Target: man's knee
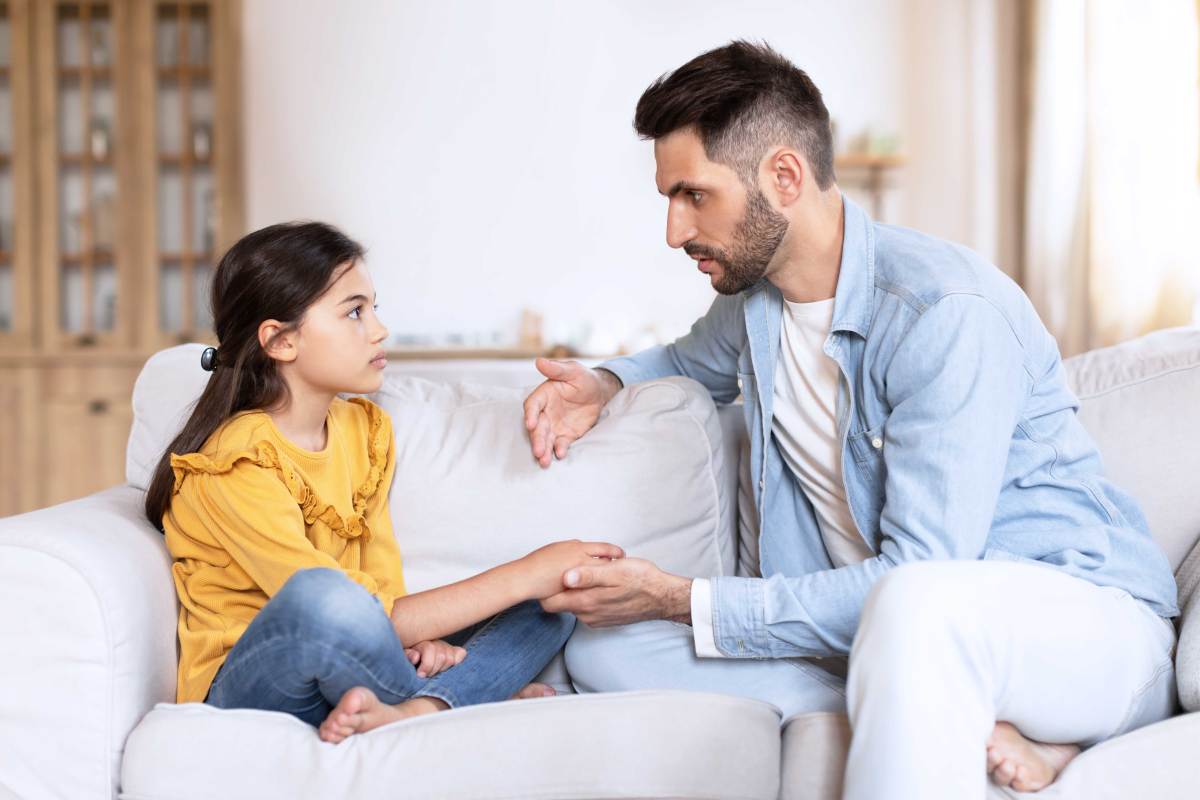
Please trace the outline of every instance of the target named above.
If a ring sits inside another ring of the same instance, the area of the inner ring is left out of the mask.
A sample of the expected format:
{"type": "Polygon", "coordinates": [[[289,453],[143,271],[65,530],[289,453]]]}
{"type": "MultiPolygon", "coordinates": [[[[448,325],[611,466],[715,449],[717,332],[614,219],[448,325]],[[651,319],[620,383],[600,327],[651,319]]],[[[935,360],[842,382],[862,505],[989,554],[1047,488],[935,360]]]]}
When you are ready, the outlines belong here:
{"type": "Polygon", "coordinates": [[[565,647],[564,658],[568,673],[578,689],[585,692],[618,691],[645,687],[646,671],[654,672],[660,654],[666,649],[690,646],[690,634],[672,623],[664,621],[651,621],[609,628],[591,628],[581,623],[576,626],[565,647]]]}
{"type": "Polygon", "coordinates": [[[904,564],[892,569],[876,582],[866,599],[854,645],[856,651],[869,646],[888,650],[899,648],[909,651],[931,641],[952,633],[971,617],[973,606],[969,577],[965,576],[963,566],[972,562],[941,561],[904,564]]]}

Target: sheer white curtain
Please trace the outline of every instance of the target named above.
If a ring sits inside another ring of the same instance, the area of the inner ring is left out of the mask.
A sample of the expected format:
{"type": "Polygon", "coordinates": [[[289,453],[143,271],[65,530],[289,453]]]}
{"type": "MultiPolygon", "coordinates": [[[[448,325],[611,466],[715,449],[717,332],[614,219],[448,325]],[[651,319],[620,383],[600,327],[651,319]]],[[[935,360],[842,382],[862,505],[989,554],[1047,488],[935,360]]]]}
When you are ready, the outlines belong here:
{"type": "Polygon", "coordinates": [[[1200,292],[1200,184],[1196,162],[1200,151],[1200,64],[1196,0],[1156,0],[1147,4],[1117,0],[1032,0],[1028,32],[1031,55],[1026,179],[1023,284],[1066,354],[1127,339],[1154,328],[1195,323],[1200,292]]]}

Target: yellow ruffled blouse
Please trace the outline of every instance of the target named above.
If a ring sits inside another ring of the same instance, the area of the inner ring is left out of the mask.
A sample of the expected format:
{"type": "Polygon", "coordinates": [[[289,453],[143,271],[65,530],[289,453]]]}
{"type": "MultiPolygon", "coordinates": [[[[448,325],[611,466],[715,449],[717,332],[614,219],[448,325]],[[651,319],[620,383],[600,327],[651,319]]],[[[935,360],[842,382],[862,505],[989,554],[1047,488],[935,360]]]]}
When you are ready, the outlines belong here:
{"type": "Polygon", "coordinates": [[[210,436],[199,452],[169,457],[175,478],[173,498],[163,521],[166,544],[173,558],[173,578],[181,606],[178,627],[180,650],[176,702],[203,702],[220,665],[257,613],[297,570],[315,567],[337,568],[375,595],[390,616],[394,599],[405,594],[400,553],[394,537],[386,499],[396,465],[390,417],[370,400],[335,398],[326,417],[327,443],[321,452],[305,450],[286,439],[263,410],[244,411],[230,418],[210,436]]]}

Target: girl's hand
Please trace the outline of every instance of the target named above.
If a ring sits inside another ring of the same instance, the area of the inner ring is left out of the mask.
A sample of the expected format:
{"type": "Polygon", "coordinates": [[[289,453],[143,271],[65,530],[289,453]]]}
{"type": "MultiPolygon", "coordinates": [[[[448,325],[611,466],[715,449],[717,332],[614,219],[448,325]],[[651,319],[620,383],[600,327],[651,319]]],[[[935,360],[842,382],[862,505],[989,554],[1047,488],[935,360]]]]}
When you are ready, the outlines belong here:
{"type": "Polygon", "coordinates": [[[420,641],[404,651],[411,663],[418,668],[417,675],[423,678],[431,677],[436,674],[460,663],[464,660],[467,654],[466,650],[441,640],[420,641]]]}
{"type": "Polygon", "coordinates": [[[585,542],[576,539],[549,544],[536,550],[516,562],[525,588],[525,595],[530,599],[543,599],[562,592],[564,588],[563,575],[570,569],[595,563],[596,558],[608,560],[623,558],[625,554],[622,548],[612,544],[601,542],[585,542]]]}

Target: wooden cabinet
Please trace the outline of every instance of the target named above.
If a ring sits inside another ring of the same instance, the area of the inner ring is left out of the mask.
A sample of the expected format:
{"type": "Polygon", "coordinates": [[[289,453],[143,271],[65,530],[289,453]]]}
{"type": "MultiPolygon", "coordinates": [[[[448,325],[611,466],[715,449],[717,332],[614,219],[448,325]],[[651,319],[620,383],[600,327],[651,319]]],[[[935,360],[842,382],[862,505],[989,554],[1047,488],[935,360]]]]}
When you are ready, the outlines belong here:
{"type": "Polygon", "coordinates": [[[0,450],[17,431],[31,441],[1,462],[21,486],[0,488],[0,516],[69,499],[123,481],[125,446],[131,420],[130,393],[140,365],[156,350],[185,341],[212,341],[207,292],[217,256],[243,233],[238,42],[241,11],[239,0],[73,0],[16,0],[0,4],[0,415],[0,450]]]}

